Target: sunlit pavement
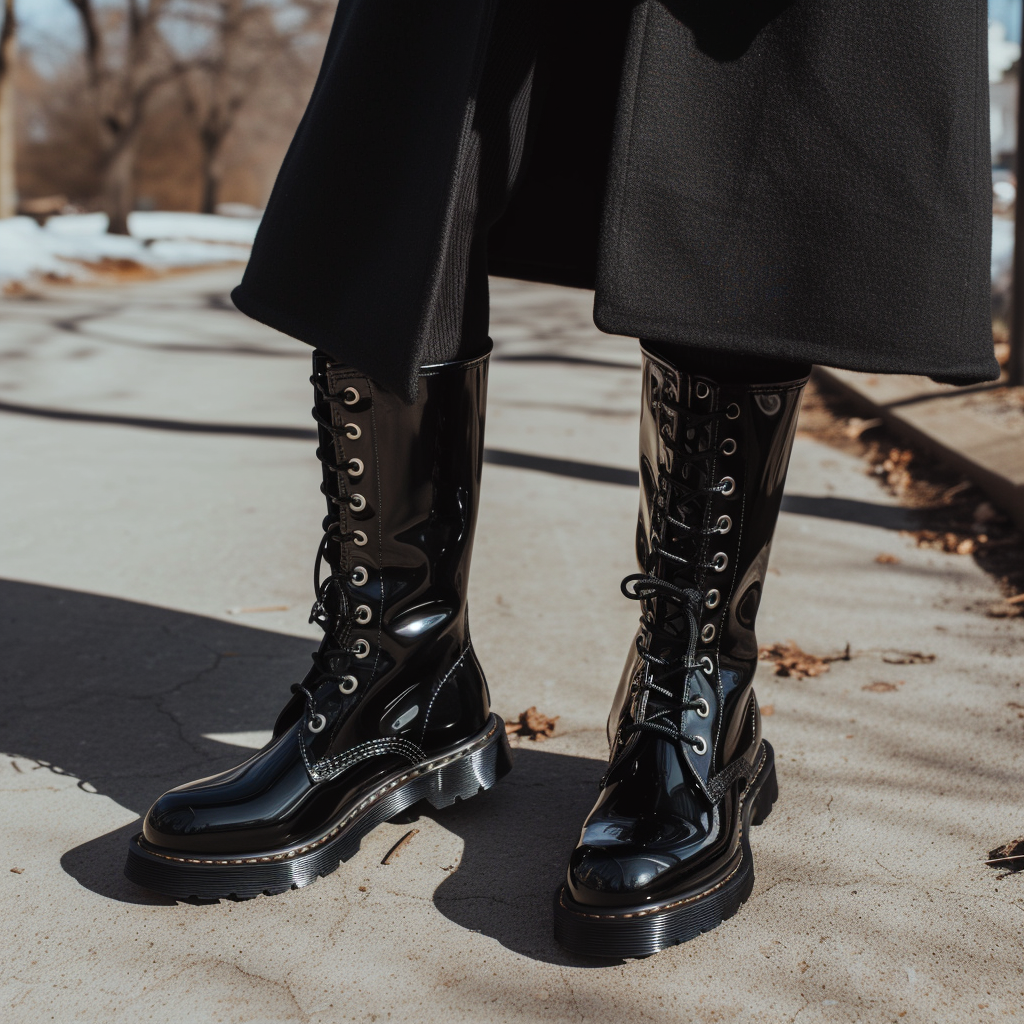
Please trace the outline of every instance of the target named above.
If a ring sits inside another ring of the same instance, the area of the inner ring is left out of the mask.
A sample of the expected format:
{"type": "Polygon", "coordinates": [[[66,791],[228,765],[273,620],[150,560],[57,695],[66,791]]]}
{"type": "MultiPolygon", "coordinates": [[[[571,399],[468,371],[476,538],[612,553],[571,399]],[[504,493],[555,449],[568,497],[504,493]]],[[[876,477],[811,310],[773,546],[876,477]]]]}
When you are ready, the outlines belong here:
{"type": "Polygon", "coordinates": [[[781,801],[753,838],[757,884],[742,912],[706,937],[640,962],[576,961],[551,939],[551,899],[602,769],[604,716],[634,629],[636,607],[619,596],[619,579],[633,569],[638,358],[635,342],[600,335],[590,323],[588,293],[495,281],[489,447],[471,593],[473,633],[499,713],[510,719],[532,704],[560,720],[555,738],[517,746],[515,771],[490,794],[411,824],[381,826],[342,869],[307,889],[241,904],[173,905],[132,886],[121,875],[126,837],[162,789],[231,765],[262,740],[311,651],[311,572],[323,511],[309,410],[308,349],[237,315],[225,298],[238,271],[217,271],[127,287],[54,289],[40,298],[0,301],[0,621],[3,625],[0,791],[0,1009],[11,1022],[577,1021],[953,1022],[1024,1019],[1024,875],[1007,877],[983,864],[986,851],[1024,832],[1021,786],[1024,748],[1024,621],[986,618],[998,590],[969,558],[918,549],[899,532],[911,522],[852,457],[798,438],[759,629],[762,643],[791,639],[818,655],[851,648],[854,657],[813,680],[774,679],[764,665],[758,696],[775,710],[764,726],[778,753],[781,801]],[[936,656],[932,664],[892,664],[909,650],[936,656]],[[410,829],[419,830],[387,866],[381,859],[410,829]]]}

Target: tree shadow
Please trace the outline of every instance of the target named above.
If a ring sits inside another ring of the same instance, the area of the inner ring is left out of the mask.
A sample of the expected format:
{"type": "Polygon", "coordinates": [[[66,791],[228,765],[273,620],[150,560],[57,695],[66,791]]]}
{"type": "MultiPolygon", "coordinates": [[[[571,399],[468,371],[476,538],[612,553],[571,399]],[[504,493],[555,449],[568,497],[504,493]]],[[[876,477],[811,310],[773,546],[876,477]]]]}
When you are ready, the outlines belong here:
{"type": "MultiPolygon", "coordinates": [[[[0,621],[3,625],[4,662],[0,679],[0,750],[36,761],[51,771],[76,777],[140,817],[162,792],[187,780],[222,771],[240,762],[246,751],[201,735],[268,729],[288,696],[288,683],[304,674],[314,642],[199,616],[108,597],[2,579],[0,583],[0,621]]],[[[71,850],[62,859],[62,867],[83,885],[102,895],[131,902],[152,903],[155,898],[122,878],[127,836],[140,827],[137,822],[71,850]]]]}

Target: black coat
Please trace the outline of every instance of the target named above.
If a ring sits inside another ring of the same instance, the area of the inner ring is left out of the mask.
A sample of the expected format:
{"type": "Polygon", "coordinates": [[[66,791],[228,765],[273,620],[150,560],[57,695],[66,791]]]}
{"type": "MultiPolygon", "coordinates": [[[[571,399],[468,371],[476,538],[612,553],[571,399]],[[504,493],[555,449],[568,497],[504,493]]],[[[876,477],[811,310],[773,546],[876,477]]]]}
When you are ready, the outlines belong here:
{"type": "Polygon", "coordinates": [[[478,234],[489,225],[490,272],[596,289],[595,320],[601,330],[689,346],[879,372],[919,373],[964,384],[996,377],[989,317],[990,181],[989,177],[986,0],[733,0],[591,0],[342,0],[316,87],[279,176],[235,302],[243,312],[330,353],[408,396],[438,317],[445,276],[462,272],[468,194],[478,234]]]}

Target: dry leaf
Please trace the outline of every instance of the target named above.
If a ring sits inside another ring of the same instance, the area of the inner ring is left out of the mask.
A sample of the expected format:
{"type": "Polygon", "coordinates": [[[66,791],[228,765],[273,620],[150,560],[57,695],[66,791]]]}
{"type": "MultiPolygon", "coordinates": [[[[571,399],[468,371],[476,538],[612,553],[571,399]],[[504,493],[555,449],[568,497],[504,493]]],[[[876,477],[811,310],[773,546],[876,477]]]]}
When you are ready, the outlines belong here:
{"type": "Polygon", "coordinates": [[[1011,872],[1021,871],[1024,867],[1024,836],[1003,844],[988,853],[988,859],[984,862],[990,866],[1006,869],[1011,872]]]}
{"type": "Polygon", "coordinates": [[[902,681],[896,684],[882,681],[876,681],[861,687],[863,691],[878,693],[895,692],[898,688],[898,686],[903,685],[902,681]]]}
{"type": "Polygon", "coordinates": [[[19,867],[12,867],[10,870],[11,873],[20,874],[24,872],[24,869],[19,867]]]}
{"type": "Polygon", "coordinates": [[[812,655],[799,648],[794,642],[790,642],[764,646],[759,649],[759,660],[774,662],[777,676],[799,679],[818,676],[829,670],[830,663],[839,660],[849,660],[851,656],[848,644],[843,654],[823,657],[812,655]]]}
{"type": "Polygon", "coordinates": [[[506,733],[511,734],[518,734],[529,738],[535,741],[544,739],[553,735],[560,716],[549,717],[539,712],[534,705],[519,715],[516,721],[506,723],[506,733]]]}
{"type": "Polygon", "coordinates": [[[1007,601],[1003,601],[988,606],[985,613],[988,617],[997,618],[1012,618],[1024,615],[1024,604],[1007,601]]]}
{"type": "Polygon", "coordinates": [[[882,418],[863,419],[858,417],[852,417],[847,422],[843,430],[843,434],[848,438],[855,440],[860,438],[865,432],[883,424],[882,418]]]}
{"type": "Polygon", "coordinates": [[[875,557],[874,561],[879,564],[899,564],[900,560],[897,556],[887,553],[881,553],[875,557]]]}
{"type": "Polygon", "coordinates": [[[895,651],[884,655],[882,660],[886,663],[899,665],[914,664],[927,664],[936,661],[936,655],[913,651],[895,651]]]}
{"type": "Polygon", "coordinates": [[[774,706],[770,704],[760,706],[760,713],[762,717],[768,717],[772,716],[775,712],[774,706]]]}

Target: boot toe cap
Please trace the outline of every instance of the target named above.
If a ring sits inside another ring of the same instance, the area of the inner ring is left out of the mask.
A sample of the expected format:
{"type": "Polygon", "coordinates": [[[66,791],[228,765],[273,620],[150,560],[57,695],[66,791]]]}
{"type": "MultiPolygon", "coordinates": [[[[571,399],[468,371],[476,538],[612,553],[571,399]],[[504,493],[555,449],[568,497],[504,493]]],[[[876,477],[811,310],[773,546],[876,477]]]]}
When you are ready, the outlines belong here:
{"type": "Polygon", "coordinates": [[[619,847],[580,846],[571,857],[568,875],[569,885],[574,897],[581,902],[589,902],[588,896],[641,896],[662,875],[677,863],[676,857],[653,852],[627,845],[619,847]]]}

